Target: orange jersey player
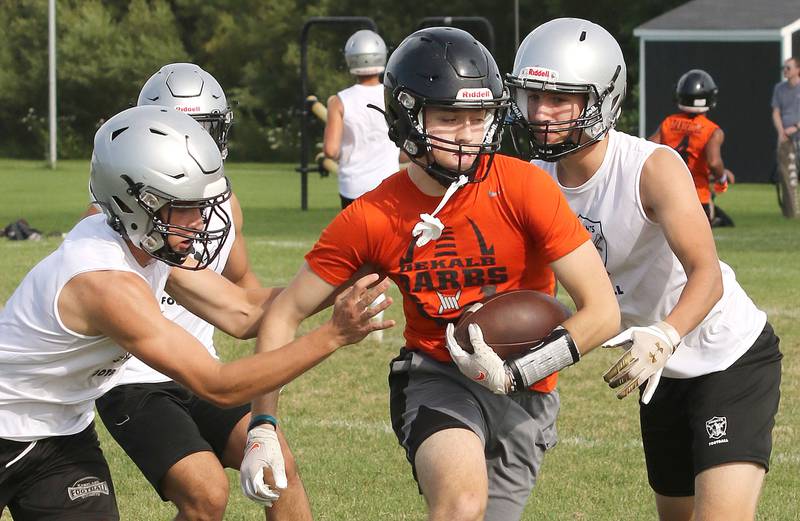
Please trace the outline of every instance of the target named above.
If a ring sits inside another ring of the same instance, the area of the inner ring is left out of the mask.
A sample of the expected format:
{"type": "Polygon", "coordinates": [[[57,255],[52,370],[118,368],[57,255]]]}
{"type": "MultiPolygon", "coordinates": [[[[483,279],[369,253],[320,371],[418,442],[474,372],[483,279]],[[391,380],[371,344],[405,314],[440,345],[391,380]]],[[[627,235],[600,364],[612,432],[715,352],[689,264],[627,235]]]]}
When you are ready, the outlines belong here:
{"type": "MultiPolygon", "coordinates": [[[[437,216],[446,224],[439,239],[424,247],[417,247],[416,240],[409,232],[420,219],[419,215],[436,206],[440,198],[421,191],[405,171],[393,176],[375,191],[355,201],[353,210],[347,209],[325,229],[317,244],[306,256],[310,269],[328,283],[337,286],[348,280],[362,264],[369,263],[377,267],[397,284],[404,296],[405,339],[408,350],[418,350],[441,362],[451,361],[445,345],[445,325],[457,321],[466,306],[494,293],[523,288],[554,294],[554,276],[549,264],[574,250],[589,239],[587,232],[564,203],[557,188],[544,173],[510,157],[495,155],[490,174],[482,183],[470,183],[459,189],[437,216]],[[534,206],[524,194],[539,193],[539,200],[534,206]]],[[[555,388],[557,373],[534,385],[535,389],[547,392],[555,388]]]]}
{"type": "Polygon", "coordinates": [[[710,221],[715,221],[715,213],[723,213],[714,207],[714,194],[726,191],[729,183],[733,183],[735,179],[731,171],[725,168],[721,156],[721,147],[724,141],[724,131],[704,114],[716,105],[717,88],[712,77],[705,70],[693,69],[684,74],[678,82],[676,90],[676,99],[681,112],[668,116],[660,125],[658,130],[649,139],[655,142],[664,144],[676,150],[686,163],[692,175],[698,197],[710,221]]]}
{"type": "MultiPolygon", "coordinates": [[[[412,467],[428,509],[429,520],[512,521],[520,518],[534,484],[546,449],[556,442],[555,422],[560,405],[554,372],[577,362],[581,356],[618,330],[619,310],[604,266],[586,231],[572,212],[554,182],[540,169],[519,160],[495,154],[500,145],[501,128],[508,105],[508,94],[494,60],[485,47],[463,30],[441,27],[420,30],[405,39],[390,57],[384,77],[386,118],[391,139],[412,158],[412,165],[390,177],[342,211],[324,231],[290,286],[282,293],[260,331],[258,350],[268,350],[294,335],[297,325],[343,282],[364,265],[372,265],[392,279],[401,291],[406,324],[404,345],[390,366],[390,413],[395,434],[412,467]],[[577,304],[577,312],[552,331],[541,346],[505,363],[484,343],[479,327],[471,331],[472,354],[467,354],[453,339],[453,324],[468,306],[493,293],[522,288],[554,294],[555,276],[577,304]]],[[[276,409],[276,394],[254,404],[256,411],[268,413],[276,409]]]]}

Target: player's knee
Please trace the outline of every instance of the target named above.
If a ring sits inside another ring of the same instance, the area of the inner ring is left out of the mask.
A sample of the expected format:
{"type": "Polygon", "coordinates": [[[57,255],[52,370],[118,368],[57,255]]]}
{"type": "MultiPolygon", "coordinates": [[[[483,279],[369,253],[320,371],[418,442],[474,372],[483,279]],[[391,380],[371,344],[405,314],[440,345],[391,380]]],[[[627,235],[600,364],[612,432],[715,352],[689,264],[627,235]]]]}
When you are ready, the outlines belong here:
{"type": "Polygon", "coordinates": [[[431,517],[435,519],[446,519],[449,521],[479,521],[483,520],[487,505],[487,498],[485,494],[481,494],[474,492],[465,490],[458,493],[447,501],[441,504],[437,509],[436,515],[431,517]]]}
{"type": "Polygon", "coordinates": [[[201,521],[215,521],[222,520],[226,509],[229,495],[229,488],[227,480],[222,481],[218,480],[212,480],[196,488],[179,503],[175,503],[179,510],[179,514],[178,519],[182,520],[201,521]]]}

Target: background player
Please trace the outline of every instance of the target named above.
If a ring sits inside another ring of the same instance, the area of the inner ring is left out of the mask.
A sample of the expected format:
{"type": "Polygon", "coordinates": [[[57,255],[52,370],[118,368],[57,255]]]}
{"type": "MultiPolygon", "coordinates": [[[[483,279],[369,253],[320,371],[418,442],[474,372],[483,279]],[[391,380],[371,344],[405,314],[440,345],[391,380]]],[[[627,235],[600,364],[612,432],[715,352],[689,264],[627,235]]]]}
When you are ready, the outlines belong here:
{"type": "Polygon", "coordinates": [[[733,222],[727,214],[715,204],[715,194],[726,191],[729,183],[735,183],[735,178],[732,172],[724,167],[721,150],[725,137],[721,128],[707,117],[706,113],[715,106],[718,89],[712,77],[705,71],[698,69],[692,69],[681,76],[676,87],[676,100],[680,112],[669,116],[660,124],[658,129],[649,139],[657,143],[662,143],[675,149],[686,163],[692,175],[697,195],[712,226],[734,226],[733,222]]]}
{"type": "Polygon", "coordinates": [[[626,68],[620,46],[604,28],[585,20],[564,17],[542,24],[526,37],[517,53],[512,74],[508,78],[517,105],[515,131],[530,156],[558,182],[571,207],[590,231],[614,285],[625,331],[605,344],[625,347],[625,353],[604,376],[620,399],[646,383],[640,406],[641,426],[649,479],[661,520],[753,520],[771,450],[771,432],[778,406],[782,356],[771,326],[738,284],[732,269],[718,260],[709,224],[696,200],[689,172],[674,150],[613,130],[626,90],[626,68]]]}
{"type": "MultiPolygon", "coordinates": [[[[97,410],[108,431],[139,468],[163,500],[173,501],[178,510],[177,519],[222,519],[228,500],[228,479],[223,467],[239,468],[251,419],[249,405],[222,409],[134,357],[126,363],[125,371],[116,386],[96,401],[97,410]],[[157,430],[160,436],[151,436],[157,430]]],[[[166,64],[143,85],[137,105],[158,105],[186,113],[201,124],[215,140],[223,157],[227,157],[227,144],[233,114],[222,88],[213,76],[196,65],[188,63],[166,64]]],[[[233,225],[209,268],[244,289],[260,290],[261,286],[251,269],[242,232],[243,218],[238,200],[232,192],[230,198],[219,205],[219,213],[233,225]]],[[[275,469],[276,481],[284,488],[279,502],[266,501],[273,519],[311,520],[310,507],[289,449],[280,429],[276,429],[286,458],[287,470],[275,469]]],[[[214,327],[179,304],[168,294],[163,294],[160,304],[165,317],[179,325],[200,341],[214,358],[218,358],[213,341],[214,327]]],[[[266,451],[274,439],[262,441],[266,451]]],[[[279,288],[268,289],[272,298],[279,288]]]]}
{"type": "Polygon", "coordinates": [[[361,195],[375,188],[384,179],[399,170],[399,151],[396,145],[387,138],[387,124],[381,113],[369,107],[369,104],[384,110],[384,91],[379,75],[384,71],[387,58],[386,44],[379,35],[369,30],[359,30],[346,41],[344,53],[349,71],[357,79],[355,84],[329,97],[327,104],[327,120],[324,134],[323,151],[326,157],[339,161],[338,181],[342,209],[361,195]]]}
{"type": "Polygon", "coordinates": [[[252,337],[273,294],[272,290],[244,290],[205,268],[214,261],[231,225],[218,208],[231,193],[217,144],[196,121],[181,113],[161,107],[133,107],[110,119],[96,132],[89,188],[105,214],[89,216],[77,224],[58,249],[29,272],[0,312],[0,509],[8,505],[15,519],[118,519],[113,484],[93,426],[93,400],[114,386],[132,354],[221,408],[238,405],[264,392],[276,389],[330,355],[340,346],[362,339],[371,330],[391,324],[370,323],[373,311],[366,307],[388,284],[378,284],[375,292],[364,289],[378,277],[367,277],[339,296],[331,320],[282,350],[222,364],[215,360],[198,340],[176,324],[163,317],[157,301],[165,289],[190,310],[235,337],[252,337]]]}
{"type": "MultiPolygon", "coordinates": [[[[293,281],[275,301],[259,332],[258,351],[267,351],[291,338],[300,322],[343,281],[365,263],[372,264],[396,283],[402,294],[406,321],[405,346],[390,366],[391,421],[427,502],[430,520],[518,520],[533,487],[545,450],[556,442],[555,422],[559,407],[554,371],[570,364],[618,329],[618,310],[608,278],[587,233],[572,214],[554,183],[540,170],[510,157],[495,155],[509,98],[492,55],[468,33],[454,28],[428,28],[408,36],[392,54],[385,73],[386,116],[391,138],[411,157],[413,163],[349,205],[326,228],[293,281]],[[550,336],[541,352],[548,354],[555,367],[547,371],[535,355],[525,366],[530,379],[511,388],[503,362],[474,336],[475,355],[459,357],[459,368],[453,365],[445,344],[445,327],[457,320],[464,308],[488,295],[516,288],[528,288],[554,294],[554,273],[577,304],[578,311],[550,336]]],[[[254,412],[275,414],[277,397],[274,393],[254,405],[254,412]]],[[[242,468],[250,468],[248,453],[242,468]]]]}

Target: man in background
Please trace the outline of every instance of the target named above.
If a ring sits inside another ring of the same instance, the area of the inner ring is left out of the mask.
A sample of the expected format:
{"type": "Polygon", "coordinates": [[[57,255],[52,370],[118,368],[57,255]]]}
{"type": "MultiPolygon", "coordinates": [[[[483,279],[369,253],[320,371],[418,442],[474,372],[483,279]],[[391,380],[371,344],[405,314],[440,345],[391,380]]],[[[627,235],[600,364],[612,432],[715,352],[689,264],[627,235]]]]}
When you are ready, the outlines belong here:
{"type": "Polygon", "coordinates": [[[778,184],[781,195],[780,199],[783,215],[788,218],[795,218],[800,216],[800,203],[797,192],[798,175],[797,170],[797,153],[800,136],[798,129],[800,122],[800,59],[796,57],[791,57],[784,62],[783,73],[785,80],[775,85],[771,102],[772,110],[772,119],[778,136],[777,149],[778,184]]]}

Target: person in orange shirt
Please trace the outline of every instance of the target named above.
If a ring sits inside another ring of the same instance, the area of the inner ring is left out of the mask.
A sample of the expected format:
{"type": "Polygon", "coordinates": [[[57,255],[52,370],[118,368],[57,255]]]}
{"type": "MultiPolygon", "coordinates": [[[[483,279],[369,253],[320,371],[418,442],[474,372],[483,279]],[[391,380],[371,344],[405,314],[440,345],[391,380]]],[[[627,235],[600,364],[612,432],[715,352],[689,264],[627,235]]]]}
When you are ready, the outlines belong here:
{"type": "Polygon", "coordinates": [[[706,112],[715,106],[718,89],[712,77],[705,71],[698,69],[692,69],[681,76],[677,84],[676,93],[677,104],[680,112],[669,116],[660,124],[659,129],[648,139],[671,147],[677,151],[686,163],[692,175],[697,194],[712,227],[734,226],[732,219],[720,208],[715,205],[715,195],[726,191],[729,183],[733,184],[735,180],[733,173],[725,168],[721,155],[721,147],[724,141],[724,133],[720,127],[706,116],[706,112]]]}
{"type": "MultiPolygon", "coordinates": [[[[533,487],[546,449],[556,442],[555,420],[560,406],[554,371],[573,364],[584,354],[619,330],[619,309],[602,261],[585,229],[571,211],[557,186],[542,170],[520,160],[497,154],[509,96],[494,60],[485,47],[463,30],[442,27],[424,29],[407,37],[393,53],[385,70],[386,116],[391,139],[412,158],[412,163],[348,206],[325,229],[292,282],[275,301],[259,333],[257,351],[271,350],[293,336],[298,325],[341,283],[366,264],[391,278],[402,293],[405,319],[404,346],[389,367],[390,409],[393,429],[408,458],[428,508],[430,520],[467,521],[507,521],[519,519],[533,487]],[[555,294],[555,277],[577,304],[577,311],[550,334],[537,349],[505,363],[484,343],[478,326],[469,333],[474,352],[468,355],[453,339],[453,326],[464,310],[487,295],[522,288],[555,294]]],[[[276,394],[254,403],[254,413],[276,414],[276,394]]]]}

